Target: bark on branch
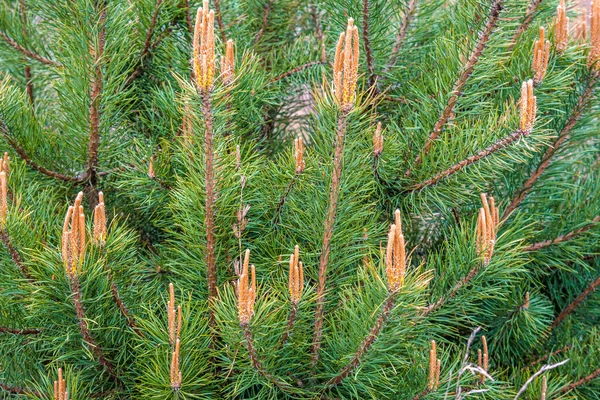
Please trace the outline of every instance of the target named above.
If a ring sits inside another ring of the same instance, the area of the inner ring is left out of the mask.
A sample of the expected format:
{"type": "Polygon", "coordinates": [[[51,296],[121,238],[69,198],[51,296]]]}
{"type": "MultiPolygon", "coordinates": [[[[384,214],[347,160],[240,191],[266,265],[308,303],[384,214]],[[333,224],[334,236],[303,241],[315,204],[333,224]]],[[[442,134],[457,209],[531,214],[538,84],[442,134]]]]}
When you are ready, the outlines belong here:
{"type": "Polygon", "coordinates": [[[9,45],[15,49],[19,51],[27,57],[34,60],[38,61],[43,64],[51,66],[57,68],[61,67],[61,64],[44,57],[34,52],[27,49],[18,43],[12,38],[7,35],[4,32],[0,31],[0,37],[9,45]]]}
{"type": "Polygon", "coordinates": [[[580,228],[563,235],[558,236],[555,239],[538,242],[528,246],[524,248],[524,251],[537,251],[546,247],[556,244],[568,241],[590,230],[600,222],[600,216],[596,216],[596,217],[592,219],[592,222],[580,228]]]}

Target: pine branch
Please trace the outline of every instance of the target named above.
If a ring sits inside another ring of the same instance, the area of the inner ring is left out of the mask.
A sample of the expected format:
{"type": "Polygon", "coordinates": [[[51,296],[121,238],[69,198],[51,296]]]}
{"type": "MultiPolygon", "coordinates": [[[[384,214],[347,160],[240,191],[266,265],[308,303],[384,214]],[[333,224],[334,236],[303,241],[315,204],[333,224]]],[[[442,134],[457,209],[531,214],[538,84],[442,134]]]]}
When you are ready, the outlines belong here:
{"type": "Polygon", "coordinates": [[[19,329],[3,327],[0,327],[0,333],[6,333],[16,335],[36,335],[41,333],[41,330],[37,328],[27,328],[19,329]]]}
{"type": "Polygon", "coordinates": [[[2,118],[0,118],[0,131],[5,137],[8,143],[26,164],[33,169],[43,174],[53,178],[67,182],[71,182],[78,183],[83,182],[86,178],[88,174],[84,173],[75,177],[69,176],[53,171],[47,169],[39,165],[30,158],[22,147],[18,144],[16,140],[10,136],[8,127],[2,118]]]}
{"type": "MultiPolygon", "coordinates": [[[[34,90],[32,80],[31,68],[28,64],[24,68],[24,74],[26,82],[26,91],[29,101],[33,108],[35,103],[34,98],[34,90]]],[[[19,6],[20,14],[21,18],[22,32],[23,37],[27,37],[27,30],[26,32],[27,21],[26,4],[25,0],[19,0],[19,6]]]]}
{"type": "Polygon", "coordinates": [[[132,316],[120,296],[116,284],[112,280],[112,276],[109,275],[108,278],[111,282],[111,292],[113,296],[113,300],[114,300],[117,306],[125,318],[129,327],[139,336],[143,338],[145,336],[135,322],[134,318],[132,316]]]}
{"type": "Polygon", "coordinates": [[[447,294],[443,296],[435,303],[430,305],[423,310],[422,316],[426,316],[442,307],[448,300],[452,299],[461,288],[465,286],[479,273],[481,269],[481,265],[478,263],[470,270],[467,276],[457,282],[453,287],[447,294]]]}
{"type": "MultiPolygon", "coordinates": [[[[443,129],[450,117],[463,88],[480,58],[490,38],[492,31],[496,27],[500,13],[503,7],[503,0],[493,0],[488,18],[482,32],[479,37],[478,41],[460,75],[454,85],[446,106],[440,115],[421,152],[416,158],[414,162],[414,166],[418,166],[422,161],[422,157],[428,153],[433,143],[440,135],[443,129]]],[[[404,175],[408,177],[412,173],[409,168],[404,175]]]]}
{"type": "Polygon", "coordinates": [[[326,64],[326,61],[312,61],[294,68],[286,72],[279,75],[272,79],[267,83],[271,84],[284,79],[294,74],[302,71],[313,66],[322,65],[326,64]]]}
{"type": "Polygon", "coordinates": [[[541,357],[535,360],[528,365],[527,368],[534,366],[548,359],[571,349],[573,345],[568,345],[564,347],[551,353],[541,357]]]}
{"type": "Polygon", "coordinates": [[[385,70],[385,72],[389,71],[396,63],[398,58],[399,52],[403,44],[411,21],[417,8],[418,0],[409,0],[408,6],[403,16],[401,24],[390,56],[390,60],[385,70]]]}
{"type": "Polygon", "coordinates": [[[268,380],[271,383],[280,388],[284,389],[289,387],[289,384],[279,379],[266,370],[258,358],[256,350],[253,343],[253,337],[250,329],[247,324],[242,324],[241,326],[244,336],[246,345],[253,368],[262,376],[268,380]]]}
{"type": "Polygon", "coordinates": [[[347,111],[342,110],[338,117],[335,144],[332,179],[331,183],[328,208],[324,229],[324,234],[322,248],[319,263],[317,294],[315,317],[315,325],[313,339],[312,357],[311,362],[313,369],[318,363],[323,327],[326,279],[326,275],[330,252],[330,244],[334,228],[342,175],[342,160],[344,144],[344,140],[347,126],[347,111]]]}
{"type": "Polygon", "coordinates": [[[395,304],[395,293],[390,293],[387,298],[375,323],[368,334],[362,342],[354,355],[351,359],[334,378],[327,383],[326,387],[334,387],[343,381],[359,364],[361,359],[368,351],[381,332],[385,323],[388,319],[389,315],[395,304]]]}
{"type": "Polygon", "coordinates": [[[464,168],[485,158],[507,147],[522,137],[527,136],[531,131],[524,131],[519,129],[476,154],[470,157],[435,175],[431,178],[425,181],[410,187],[407,191],[409,192],[420,191],[426,187],[438,184],[441,181],[460,171],[464,168]]]}
{"type": "Polygon", "coordinates": [[[298,178],[299,173],[295,173],[290,182],[287,186],[278,203],[276,208],[274,220],[273,220],[275,224],[278,224],[279,222],[281,211],[288,197],[296,183],[298,178]]]}
{"type": "Polygon", "coordinates": [[[322,63],[327,63],[327,56],[325,48],[325,40],[324,36],[319,19],[317,6],[313,5],[311,8],[311,12],[315,26],[315,33],[319,43],[321,50],[321,59],[322,63]]]}
{"type": "Polygon", "coordinates": [[[141,52],[140,53],[139,60],[138,64],[130,76],[126,80],[124,86],[126,87],[130,85],[143,71],[145,63],[144,62],[146,59],[151,57],[151,50],[153,50],[162,39],[160,36],[155,43],[152,43],[152,39],[160,11],[160,7],[163,1],[164,0],[157,0],[155,8],[146,36],[145,42],[141,52]]]}
{"type": "Polygon", "coordinates": [[[255,45],[259,43],[263,35],[268,23],[268,19],[271,9],[273,0],[268,0],[265,6],[261,27],[254,40],[255,45]]]}
{"type": "Polygon", "coordinates": [[[592,219],[592,222],[580,228],[563,235],[558,236],[555,239],[538,242],[524,248],[524,251],[537,251],[546,247],[556,244],[568,241],[588,231],[595,226],[600,222],[600,216],[597,216],[592,219]]]}
{"type": "Polygon", "coordinates": [[[580,97],[576,105],[573,109],[565,125],[560,132],[556,140],[546,151],[537,167],[527,179],[506,208],[501,219],[505,219],[518,207],[535,184],[548,167],[562,144],[568,139],[571,129],[575,126],[592,97],[595,85],[600,77],[599,73],[593,73],[587,83],[586,88],[580,97]]]}
{"type": "Polygon", "coordinates": [[[522,22],[517,28],[510,43],[508,50],[509,52],[513,49],[517,42],[521,34],[528,28],[535,16],[537,9],[542,1],[543,0],[533,0],[528,7],[526,12],[525,17],[522,22]]]}
{"type": "Polygon", "coordinates": [[[367,61],[368,77],[369,87],[374,87],[376,78],[375,75],[375,69],[370,40],[369,25],[369,0],[363,0],[363,16],[362,20],[363,24],[363,41],[365,49],[366,61],[367,61]]]}
{"type": "Polygon", "coordinates": [[[567,385],[563,387],[559,390],[559,393],[565,393],[570,391],[580,386],[584,385],[593,380],[599,377],[600,377],[600,367],[593,372],[585,377],[571,384],[567,385]]]}
{"type": "Polygon", "coordinates": [[[212,103],[210,98],[210,94],[201,89],[200,94],[202,101],[202,111],[205,128],[204,137],[205,163],[205,229],[207,244],[206,254],[209,308],[209,323],[212,328],[215,324],[215,319],[213,305],[217,298],[217,277],[215,248],[216,244],[215,239],[215,220],[214,213],[215,191],[214,162],[213,135],[213,116],[212,103]]]}
{"type": "Polygon", "coordinates": [[[556,318],[552,323],[549,329],[552,330],[554,329],[568,316],[585,300],[587,296],[595,290],[600,284],[600,277],[599,277],[590,284],[590,285],[583,290],[581,294],[566,307],[556,318]]]}
{"type": "Polygon", "coordinates": [[[40,398],[43,396],[38,392],[34,390],[30,389],[13,386],[8,385],[1,382],[0,383],[0,389],[15,395],[31,395],[40,398]]]}
{"type": "Polygon", "coordinates": [[[97,192],[95,189],[97,185],[97,179],[99,136],[100,114],[100,102],[102,94],[103,80],[102,65],[105,45],[106,11],[106,3],[101,2],[103,8],[100,12],[100,19],[99,23],[101,27],[98,37],[98,47],[94,52],[94,74],[91,79],[91,103],[89,109],[90,129],[88,143],[87,170],[87,178],[93,190],[87,191],[88,197],[88,202],[93,209],[97,203],[97,192]]]}
{"type": "Polygon", "coordinates": [[[297,304],[292,303],[292,307],[289,314],[288,321],[284,334],[282,336],[282,346],[286,343],[290,335],[296,320],[297,315],[298,311],[298,307],[297,304]]]}
{"type": "Polygon", "coordinates": [[[78,279],[74,276],[69,276],[72,295],[72,299],[76,314],[80,331],[84,341],[100,365],[102,365],[113,380],[118,383],[122,383],[116,374],[113,364],[105,357],[103,352],[98,345],[89,328],[82,301],[78,279]]]}
{"type": "Polygon", "coordinates": [[[6,34],[0,30],[0,37],[9,45],[22,53],[27,57],[34,60],[38,61],[43,64],[58,68],[62,66],[61,64],[39,55],[36,53],[27,49],[18,43],[13,39],[6,34]]]}
{"type": "Polygon", "coordinates": [[[7,232],[5,228],[0,228],[0,238],[4,244],[14,263],[19,269],[24,277],[29,280],[33,280],[33,279],[27,267],[23,262],[19,253],[13,245],[7,232]]]}

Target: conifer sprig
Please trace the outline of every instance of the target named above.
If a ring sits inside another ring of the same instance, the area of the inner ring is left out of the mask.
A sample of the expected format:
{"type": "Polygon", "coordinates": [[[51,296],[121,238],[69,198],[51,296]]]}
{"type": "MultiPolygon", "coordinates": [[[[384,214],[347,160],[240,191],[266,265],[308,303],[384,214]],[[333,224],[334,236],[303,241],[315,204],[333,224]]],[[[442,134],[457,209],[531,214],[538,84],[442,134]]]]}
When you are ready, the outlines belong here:
{"type": "Polygon", "coordinates": [[[103,246],[106,242],[107,232],[106,211],[104,201],[104,197],[103,192],[99,192],[98,195],[99,201],[94,210],[93,219],[94,217],[93,230],[93,240],[96,245],[103,246]]]}
{"type": "Polygon", "coordinates": [[[533,54],[532,69],[535,74],[533,80],[536,84],[541,83],[545,76],[547,70],[550,54],[550,42],[545,39],[545,31],[544,27],[540,27],[540,37],[536,41],[534,45],[533,54]]]}
{"type": "Polygon", "coordinates": [[[437,356],[437,348],[435,340],[431,340],[431,347],[429,355],[429,376],[428,391],[435,391],[439,386],[440,375],[441,369],[441,360],[437,356]]]}
{"type": "Polygon", "coordinates": [[[239,321],[242,326],[247,326],[254,313],[254,305],[256,297],[256,282],[255,265],[249,266],[250,249],[245,251],[242,267],[242,272],[237,281],[238,307],[238,315],[239,321]],[[251,273],[251,277],[249,273],[249,269],[251,273]]]}
{"type": "Polygon", "coordinates": [[[395,216],[395,223],[391,225],[388,235],[388,239],[386,251],[386,272],[389,292],[396,292],[403,286],[406,273],[406,252],[404,236],[402,232],[402,228],[400,210],[397,209],[394,214],[395,216]]]}
{"type": "Polygon", "coordinates": [[[559,54],[565,51],[567,47],[568,43],[568,31],[569,19],[566,15],[566,9],[564,0],[560,0],[559,4],[556,10],[556,15],[554,37],[555,49],[559,54]]]}
{"type": "Polygon", "coordinates": [[[62,368],[58,368],[58,378],[54,383],[54,400],[69,400],[69,396],[68,392],[66,388],[66,382],[63,377],[63,373],[62,368]]]}
{"type": "Polygon", "coordinates": [[[496,240],[497,229],[499,222],[499,212],[493,197],[487,198],[486,194],[481,193],[481,198],[483,206],[479,210],[479,214],[477,222],[476,235],[476,244],[477,254],[482,257],[485,265],[489,264],[493,253],[496,240]]]}

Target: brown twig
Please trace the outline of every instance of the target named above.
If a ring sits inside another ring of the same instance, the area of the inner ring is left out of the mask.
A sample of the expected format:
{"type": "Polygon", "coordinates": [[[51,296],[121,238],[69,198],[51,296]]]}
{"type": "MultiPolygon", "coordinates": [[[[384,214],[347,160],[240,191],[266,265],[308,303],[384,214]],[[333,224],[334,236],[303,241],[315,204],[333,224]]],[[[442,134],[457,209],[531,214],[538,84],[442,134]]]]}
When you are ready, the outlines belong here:
{"type": "Polygon", "coordinates": [[[19,395],[32,395],[39,398],[41,397],[41,394],[35,390],[8,385],[1,382],[0,383],[0,389],[1,389],[12,394],[19,395]]]}
{"type": "Polygon", "coordinates": [[[281,340],[282,342],[282,346],[286,343],[290,335],[294,325],[297,316],[298,308],[297,304],[292,303],[292,307],[289,314],[288,321],[287,325],[281,340]]]}
{"type": "Polygon", "coordinates": [[[398,58],[399,52],[404,42],[410,23],[415,12],[417,7],[418,0],[410,0],[408,4],[407,9],[403,15],[402,20],[395,43],[392,49],[390,60],[385,70],[386,72],[392,67],[396,64],[398,58]]]}
{"type": "Polygon", "coordinates": [[[435,175],[431,178],[418,184],[412,186],[407,190],[410,192],[419,191],[426,187],[434,185],[456,173],[464,168],[485,158],[496,152],[505,148],[522,137],[528,135],[530,131],[524,131],[519,129],[476,154],[471,156],[447,169],[435,175]]]}
{"type": "Polygon", "coordinates": [[[363,0],[363,16],[362,20],[363,24],[363,41],[364,45],[367,64],[368,73],[368,77],[369,87],[374,87],[375,83],[375,69],[370,40],[369,25],[369,0],[363,0]]]}
{"type": "MultiPolygon", "coordinates": [[[[440,135],[444,127],[450,118],[451,115],[464,86],[472,73],[482,54],[498,21],[500,13],[503,7],[503,0],[493,0],[490,10],[489,15],[483,30],[480,35],[476,45],[472,52],[459,77],[455,83],[452,90],[451,95],[446,105],[428,138],[421,152],[416,158],[414,162],[414,166],[418,166],[422,161],[422,157],[428,153],[433,143],[440,135]]],[[[406,171],[405,176],[409,176],[411,172],[410,168],[406,171]]]]}
{"type": "Polygon", "coordinates": [[[338,116],[333,164],[333,171],[330,189],[328,209],[324,227],[324,233],[321,253],[319,263],[317,293],[315,317],[315,323],[311,363],[313,368],[318,364],[319,355],[323,326],[325,297],[326,277],[329,258],[331,241],[333,234],[341,182],[342,170],[342,160],[344,144],[344,140],[347,126],[347,112],[343,109],[338,116]]]}
{"type": "MultiPolygon", "coordinates": [[[[34,90],[32,80],[31,68],[28,64],[24,68],[24,74],[26,82],[26,90],[28,98],[33,108],[34,105],[34,90]]],[[[21,18],[22,31],[23,37],[27,37],[27,29],[26,31],[27,21],[26,4],[25,0],[20,0],[19,5],[20,14],[21,18]]]]}
{"type": "Polygon", "coordinates": [[[16,335],[36,335],[40,333],[41,333],[41,329],[35,328],[27,328],[19,329],[3,327],[0,327],[0,333],[6,333],[16,335]]]}
{"type": "Polygon", "coordinates": [[[31,51],[25,48],[19,44],[13,39],[4,33],[5,32],[0,31],[0,37],[8,44],[15,49],[19,51],[24,54],[28,58],[36,60],[46,65],[58,68],[62,65],[54,61],[50,60],[31,51]]]}
{"type": "Polygon", "coordinates": [[[540,357],[532,362],[528,365],[528,368],[536,365],[547,360],[548,359],[571,349],[573,345],[568,345],[564,347],[551,353],[544,356],[540,357]]]}
{"type": "Polygon", "coordinates": [[[600,216],[597,216],[592,219],[592,222],[580,228],[563,235],[561,235],[551,240],[547,240],[535,243],[524,248],[524,251],[536,251],[552,245],[568,241],[588,231],[595,226],[600,222],[600,216]]]}
{"type": "Polygon", "coordinates": [[[258,358],[258,356],[255,347],[254,347],[252,334],[250,328],[247,324],[242,324],[241,327],[242,328],[246,345],[252,365],[256,371],[270,382],[278,387],[282,388],[286,388],[290,386],[290,385],[283,381],[279,379],[266,370],[258,358]]]}
{"type": "Polygon", "coordinates": [[[268,0],[265,6],[262,22],[261,28],[258,32],[256,36],[254,41],[255,45],[258,44],[262,37],[267,26],[268,22],[268,18],[271,10],[272,4],[272,0],[268,0]]]}
{"type": "Polygon", "coordinates": [[[542,158],[540,163],[516,194],[504,211],[502,219],[507,218],[521,203],[537,181],[549,166],[557,151],[560,147],[568,138],[571,130],[577,123],[592,96],[594,88],[600,76],[598,73],[594,73],[587,83],[586,88],[580,97],[577,103],[559,134],[555,142],[549,146],[542,158]]]}
{"type": "Polygon", "coordinates": [[[43,174],[53,178],[68,182],[73,182],[77,183],[82,182],[87,178],[85,173],[81,175],[75,177],[69,176],[56,172],[47,169],[41,166],[36,163],[30,158],[22,147],[18,144],[16,140],[9,135],[9,131],[7,126],[5,122],[0,117],[0,132],[4,135],[6,139],[9,144],[13,149],[25,162],[28,166],[37,171],[43,174]]]}
{"type": "Polygon", "coordinates": [[[556,318],[552,323],[550,327],[550,331],[554,329],[568,316],[585,300],[585,298],[599,286],[600,286],[600,277],[599,277],[590,284],[590,285],[583,290],[581,294],[566,307],[556,318]]]}
{"type": "Polygon", "coordinates": [[[294,68],[286,72],[279,75],[272,79],[268,82],[269,84],[274,83],[281,80],[286,78],[294,74],[316,65],[322,65],[326,64],[326,61],[312,61],[294,68]]]}
{"type": "Polygon", "coordinates": [[[100,12],[100,31],[98,35],[98,46],[94,52],[94,73],[91,79],[91,91],[89,112],[90,128],[88,143],[87,170],[86,168],[87,178],[93,190],[87,190],[89,205],[93,208],[97,203],[97,192],[95,189],[97,185],[98,152],[99,142],[100,118],[100,103],[102,94],[103,82],[102,64],[103,60],[105,41],[106,4],[102,2],[103,9],[100,12]]]}
{"type": "Polygon", "coordinates": [[[279,218],[284,205],[288,197],[296,183],[299,174],[295,173],[293,177],[289,184],[288,184],[277,205],[275,213],[274,222],[275,223],[277,224],[279,222],[279,218]]]}
{"type": "Polygon", "coordinates": [[[128,309],[122,300],[119,294],[116,284],[112,280],[112,278],[109,274],[109,279],[111,282],[111,292],[113,296],[114,301],[125,318],[129,327],[139,336],[143,338],[144,336],[143,332],[140,329],[135,322],[134,318],[133,318],[128,309]]]}
{"type": "Polygon", "coordinates": [[[440,298],[436,303],[432,304],[425,308],[422,312],[422,316],[426,316],[431,313],[437,310],[445,304],[445,302],[454,297],[459,290],[466,285],[480,272],[481,268],[481,264],[477,263],[469,272],[467,276],[457,282],[448,293],[440,298]]]}
{"type": "Polygon", "coordinates": [[[568,392],[593,380],[599,377],[600,377],[600,368],[598,368],[590,374],[583,378],[575,382],[565,386],[560,389],[559,388],[559,393],[563,393],[568,392]]]}
{"type": "Polygon", "coordinates": [[[13,245],[7,232],[5,228],[0,228],[0,237],[12,259],[15,264],[19,269],[24,277],[29,280],[32,280],[32,277],[27,267],[23,262],[19,253],[13,245]]]}
{"type": "Polygon", "coordinates": [[[361,359],[370,348],[379,335],[393,308],[395,303],[395,293],[390,293],[387,298],[375,323],[372,327],[368,334],[362,342],[351,359],[340,371],[336,376],[327,383],[326,387],[334,387],[343,381],[359,364],[361,359]]]}
{"type": "Polygon", "coordinates": [[[532,21],[535,16],[536,11],[542,0],[533,0],[528,7],[526,12],[525,17],[522,22],[517,28],[511,40],[510,45],[508,49],[509,53],[513,49],[517,42],[520,36],[528,27],[532,21]]]}

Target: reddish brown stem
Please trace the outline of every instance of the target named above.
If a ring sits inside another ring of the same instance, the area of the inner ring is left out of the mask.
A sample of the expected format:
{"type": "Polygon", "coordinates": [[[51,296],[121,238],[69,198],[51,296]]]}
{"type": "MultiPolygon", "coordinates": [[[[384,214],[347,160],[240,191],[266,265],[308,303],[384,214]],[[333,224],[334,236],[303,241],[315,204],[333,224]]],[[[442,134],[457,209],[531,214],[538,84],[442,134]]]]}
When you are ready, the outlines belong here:
{"type": "Polygon", "coordinates": [[[460,289],[469,283],[479,272],[481,268],[481,264],[477,264],[470,270],[467,276],[457,282],[447,294],[441,297],[438,301],[424,309],[422,313],[423,316],[426,316],[442,307],[446,302],[454,297],[460,289]]]}
{"type": "Polygon", "coordinates": [[[289,387],[289,384],[279,379],[266,370],[258,358],[258,355],[253,343],[253,339],[252,334],[250,328],[246,323],[241,326],[243,332],[246,345],[253,368],[262,376],[270,382],[275,385],[281,388],[289,387]]]}
{"type": "Polygon", "coordinates": [[[284,333],[282,336],[282,346],[286,343],[290,335],[296,320],[298,309],[298,305],[293,303],[292,302],[292,307],[288,318],[288,322],[284,333]]]}
{"type": "MultiPolygon", "coordinates": [[[[27,64],[24,68],[24,74],[26,82],[26,90],[28,98],[33,108],[34,105],[34,90],[32,80],[31,67],[27,64]]],[[[27,37],[27,30],[26,32],[27,21],[26,4],[25,0],[20,0],[19,7],[21,18],[22,31],[23,37],[27,37]]]]}
{"type": "Polygon", "coordinates": [[[581,304],[589,294],[593,292],[600,284],[600,277],[596,278],[589,286],[584,289],[582,293],[561,312],[553,322],[550,327],[551,331],[554,329],[581,304]]]}
{"type": "Polygon", "coordinates": [[[402,21],[397,35],[396,40],[391,53],[390,60],[386,68],[386,72],[387,71],[396,64],[399,52],[404,42],[409,26],[417,7],[417,0],[410,0],[408,4],[407,8],[402,18],[402,21]]]}
{"type": "Polygon", "coordinates": [[[360,345],[352,358],[340,371],[335,377],[328,382],[327,387],[334,387],[340,383],[359,365],[360,361],[370,348],[381,332],[395,303],[395,293],[390,293],[387,298],[376,321],[365,338],[360,345]]]}
{"type": "Polygon", "coordinates": [[[209,320],[210,326],[214,326],[215,323],[213,307],[217,297],[217,277],[215,247],[215,220],[214,213],[215,191],[214,164],[213,135],[213,122],[212,105],[209,92],[201,91],[202,109],[205,130],[204,135],[205,165],[205,213],[206,253],[207,273],[209,304],[209,320]]]}
{"type": "Polygon", "coordinates": [[[0,118],[0,132],[4,135],[6,139],[9,144],[13,149],[25,162],[28,166],[37,171],[43,174],[56,179],[68,182],[73,182],[77,183],[82,182],[87,178],[85,173],[79,176],[74,177],[65,175],[60,173],[49,170],[41,166],[36,163],[29,157],[25,151],[17,142],[17,141],[10,136],[8,128],[4,121],[0,118]]]}
{"type": "Polygon", "coordinates": [[[113,296],[114,301],[125,318],[130,328],[140,337],[144,337],[144,335],[140,329],[135,322],[134,318],[133,318],[128,309],[122,300],[119,294],[118,289],[114,282],[112,282],[112,278],[113,277],[109,276],[109,280],[111,280],[111,292],[113,296]]]}
{"type": "Polygon", "coordinates": [[[33,52],[25,48],[19,44],[13,39],[4,33],[5,32],[0,31],[0,37],[8,44],[15,49],[21,52],[27,57],[31,59],[37,60],[43,64],[48,65],[54,67],[62,67],[59,63],[48,59],[33,52]]]}
{"type": "Polygon", "coordinates": [[[534,366],[540,363],[545,361],[551,357],[553,357],[566,351],[569,351],[572,347],[572,345],[568,345],[564,347],[551,353],[541,357],[535,360],[529,364],[527,368],[534,366]]]}
{"type": "MultiPolygon", "coordinates": [[[[474,68],[478,62],[490,38],[492,31],[496,27],[503,4],[503,0],[493,0],[487,21],[474,49],[473,50],[459,77],[455,83],[452,90],[451,95],[446,105],[428,138],[420,154],[416,158],[414,162],[414,166],[418,166],[422,161],[422,157],[428,153],[433,143],[440,135],[444,127],[452,114],[455,105],[468,79],[472,73],[474,68]]],[[[409,168],[404,175],[408,177],[412,173],[409,168]]]]}
{"type": "Polygon", "coordinates": [[[8,385],[0,382],[0,389],[1,389],[12,394],[19,395],[32,395],[36,397],[41,398],[42,395],[38,392],[34,390],[30,389],[13,386],[8,385]]]}
{"type": "Polygon", "coordinates": [[[0,228],[0,237],[12,259],[15,264],[19,269],[24,277],[29,280],[32,280],[32,277],[27,267],[23,262],[19,253],[13,245],[7,232],[5,228],[0,228]]]}
{"type": "Polygon", "coordinates": [[[375,72],[374,61],[371,48],[369,28],[369,0],[363,0],[363,16],[362,20],[363,24],[363,41],[365,49],[366,61],[367,61],[368,77],[369,87],[374,87],[375,83],[375,72]]]}
{"type": "Polygon", "coordinates": [[[558,236],[555,239],[538,242],[528,246],[524,248],[524,251],[536,251],[552,245],[568,241],[588,231],[600,222],[600,216],[597,216],[592,219],[592,222],[580,228],[563,235],[558,236]]]}
{"type": "Polygon", "coordinates": [[[70,276],[69,278],[71,286],[72,295],[72,299],[76,313],[77,318],[79,325],[80,331],[84,341],[100,365],[104,367],[107,372],[116,382],[120,383],[120,379],[116,375],[114,366],[104,355],[103,351],[101,350],[91,332],[90,332],[81,297],[79,281],[76,276],[70,276]]]}
{"type": "Polygon", "coordinates": [[[585,89],[564,126],[560,132],[555,142],[548,147],[539,164],[519,190],[504,211],[502,219],[506,218],[518,207],[535,184],[548,167],[556,154],[557,151],[568,138],[571,130],[576,124],[587,106],[589,101],[592,97],[594,88],[600,76],[599,74],[595,73],[589,79],[585,89]]]}
{"type": "Polygon", "coordinates": [[[431,393],[431,390],[428,388],[426,389],[415,396],[414,396],[412,400],[419,400],[424,398],[427,394],[431,393]]]}
{"type": "Polygon", "coordinates": [[[565,393],[570,391],[580,386],[584,385],[593,380],[599,377],[600,377],[600,368],[597,369],[587,376],[575,382],[570,384],[563,387],[559,390],[559,393],[565,393]]]}
{"type": "Polygon", "coordinates": [[[40,331],[42,330],[35,328],[27,328],[19,329],[3,327],[0,327],[0,333],[6,333],[16,335],[36,335],[42,332],[40,331]]]}
{"type": "Polygon", "coordinates": [[[313,340],[311,364],[313,368],[317,365],[319,357],[323,326],[325,297],[326,277],[330,251],[331,240],[334,228],[342,175],[342,162],[344,145],[344,141],[347,125],[347,112],[343,109],[338,116],[333,164],[332,180],[331,181],[328,208],[324,228],[324,234],[319,264],[317,293],[315,317],[315,324],[313,340]]]}
{"type": "Polygon", "coordinates": [[[511,40],[510,45],[508,49],[509,53],[513,49],[517,42],[521,34],[528,28],[532,21],[535,16],[536,11],[542,0],[532,0],[528,7],[526,12],[525,17],[522,22],[517,28],[511,40]]]}
{"type": "Polygon", "coordinates": [[[99,137],[100,117],[100,104],[102,92],[103,82],[102,64],[105,44],[105,30],[106,10],[105,8],[100,11],[100,29],[97,47],[94,52],[94,73],[91,80],[91,92],[89,112],[90,128],[88,143],[87,172],[87,177],[93,190],[88,192],[93,194],[87,199],[90,200],[90,207],[94,207],[97,203],[97,197],[96,193],[97,179],[99,137]]]}
{"type": "Polygon", "coordinates": [[[279,81],[288,77],[294,74],[302,71],[313,66],[319,65],[323,65],[327,62],[323,61],[312,61],[307,63],[300,66],[294,68],[284,73],[277,76],[269,81],[269,83],[273,83],[279,81]]]}
{"type": "Polygon", "coordinates": [[[279,218],[284,205],[288,197],[296,183],[297,182],[298,174],[296,173],[293,177],[289,184],[288,184],[277,205],[275,213],[274,222],[275,224],[279,223],[279,218]]]}
{"type": "Polygon", "coordinates": [[[471,156],[466,159],[439,173],[427,180],[418,184],[411,186],[408,191],[419,191],[426,187],[438,184],[441,181],[460,171],[466,167],[483,159],[491,155],[496,152],[505,148],[522,137],[528,135],[529,131],[518,130],[498,141],[475,155],[471,156]]]}
{"type": "Polygon", "coordinates": [[[265,6],[265,8],[263,16],[261,28],[257,34],[253,43],[258,44],[262,37],[267,26],[268,20],[272,5],[272,0],[269,0],[265,6]]]}

